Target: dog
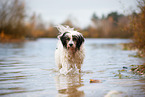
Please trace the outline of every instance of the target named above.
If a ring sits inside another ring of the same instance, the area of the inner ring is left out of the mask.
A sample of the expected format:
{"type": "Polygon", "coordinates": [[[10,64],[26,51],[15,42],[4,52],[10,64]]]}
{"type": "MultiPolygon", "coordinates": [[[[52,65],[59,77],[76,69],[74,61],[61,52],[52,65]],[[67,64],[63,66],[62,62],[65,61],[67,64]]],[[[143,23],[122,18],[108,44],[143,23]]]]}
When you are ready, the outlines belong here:
{"type": "Polygon", "coordinates": [[[57,64],[59,71],[60,69],[60,73],[64,74],[68,74],[69,72],[73,70],[73,71],[78,70],[80,73],[81,69],[81,65],[83,64],[84,56],[85,58],[84,47],[84,38],[82,34],[77,31],[74,30],[74,28],[70,28],[69,26],[64,26],[60,25],[58,26],[57,27],[57,28],[59,31],[60,32],[57,38],[59,39],[58,41],[57,48],[55,52],[55,56],[56,66],[57,64]]]}

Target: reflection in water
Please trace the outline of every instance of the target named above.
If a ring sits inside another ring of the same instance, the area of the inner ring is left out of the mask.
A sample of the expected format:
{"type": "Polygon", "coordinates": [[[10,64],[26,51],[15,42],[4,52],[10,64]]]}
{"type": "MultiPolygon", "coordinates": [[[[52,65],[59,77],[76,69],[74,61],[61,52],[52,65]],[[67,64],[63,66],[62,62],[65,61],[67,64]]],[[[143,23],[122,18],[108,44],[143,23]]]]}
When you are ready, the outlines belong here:
{"type": "Polygon", "coordinates": [[[83,86],[81,79],[81,74],[76,74],[78,75],[58,75],[55,77],[56,83],[56,87],[58,91],[58,93],[57,97],[67,96],[68,97],[83,97],[84,96],[84,92],[82,91],[78,91],[80,90],[76,89],[82,86],[83,86]]]}

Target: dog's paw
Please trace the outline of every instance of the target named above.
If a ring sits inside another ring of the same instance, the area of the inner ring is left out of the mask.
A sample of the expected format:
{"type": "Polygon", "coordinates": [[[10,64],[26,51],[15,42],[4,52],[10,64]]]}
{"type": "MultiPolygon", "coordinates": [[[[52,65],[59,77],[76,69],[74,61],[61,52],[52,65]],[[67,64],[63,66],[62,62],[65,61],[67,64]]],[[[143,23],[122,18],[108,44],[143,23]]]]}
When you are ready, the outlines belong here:
{"type": "Polygon", "coordinates": [[[79,69],[75,68],[71,68],[68,70],[64,68],[61,68],[60,70],[60,74],[65,74],[63,75],[72,74],[79,74],[79,69]]]}
{"type": "Polygon", "coordinates": [[[68,73],[69,72],[65,69],[63,68],[60,69],[60,74],[62,74],[67,75],[68,73]]]}

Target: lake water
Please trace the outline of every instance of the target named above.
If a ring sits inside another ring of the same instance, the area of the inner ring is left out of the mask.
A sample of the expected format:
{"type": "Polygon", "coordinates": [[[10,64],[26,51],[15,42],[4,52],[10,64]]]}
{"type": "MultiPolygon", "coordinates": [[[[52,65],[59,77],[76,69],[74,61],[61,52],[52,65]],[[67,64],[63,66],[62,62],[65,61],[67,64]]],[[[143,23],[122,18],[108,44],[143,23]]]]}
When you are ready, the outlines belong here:
{"type": "Polygon", "coordinates": [[[141,58],[133,57],[136,53],[136,51],[122,50],[121,43],[127,43],[131,41],[127,39],[85,39],[85,48],[86,56],[82,67],[82,71],[80,74],[72,75],[67,75],[65,76],[58,73],[56,68],[54,56],[54,52],[56,48],[57,39],[49,38],[51,39],[39,39],[35,41],[29,41],[21,43],[0,43],[0,96],[3,97],[103,97],[113,93],[114,97],[145,97],[145,77],[133,74],[130,70],[130,65],[139,65],[145,63],[145,59],[141,58]],[[99,83],[90,83],[90,79],[98,80],[102,81],[99,83]],[[124,66],[128,69],[122,70],[124,66]]]}

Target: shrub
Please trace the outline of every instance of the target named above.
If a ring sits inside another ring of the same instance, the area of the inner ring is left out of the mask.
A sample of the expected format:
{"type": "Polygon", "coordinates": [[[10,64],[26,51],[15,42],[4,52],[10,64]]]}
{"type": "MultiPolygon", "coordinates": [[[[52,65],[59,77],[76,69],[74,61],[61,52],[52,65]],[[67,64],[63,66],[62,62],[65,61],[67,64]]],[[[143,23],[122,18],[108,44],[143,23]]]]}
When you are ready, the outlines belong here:
{"type": "Polygon", "coordinates": [[[140,13],[136,14],[138,15],[133,15],[133,19],[132,17],[131,22],[130,24],[131,30],[134,34],[133,40],[134,42],[135,47],[140,50],[139,51],[144,57],[145,55],[145,0],[143,0],[139,2],[139,6],[138,6],[140,10],[140,13]]]}

